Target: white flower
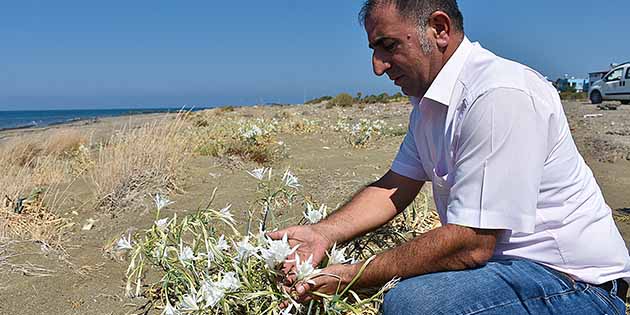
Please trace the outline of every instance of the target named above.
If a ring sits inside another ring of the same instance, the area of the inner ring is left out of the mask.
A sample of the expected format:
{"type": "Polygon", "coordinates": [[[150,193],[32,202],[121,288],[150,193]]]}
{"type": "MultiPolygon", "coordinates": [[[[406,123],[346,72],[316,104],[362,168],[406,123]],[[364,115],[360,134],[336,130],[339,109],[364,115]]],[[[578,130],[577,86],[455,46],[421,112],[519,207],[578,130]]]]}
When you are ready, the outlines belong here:
{"type": "Polygon", "coordinates": [[[200,309],[197,303],[201,300],[197,297],[196,293],[193,289],[189,294],[185,294],[182,301],[180,305],[180,309],[185,312],[190,312],[199,311],[200,309]]]}
{"type": "Polygon", "coordinates": [[[283,263],[287,257],[295,251],[299,246],[298,244],[293,248],[291,248],[287,240],[287,234],[285,234],[281,240],[273,240],[269,239],[267,240],[269,248],[265,249],[266,248],[261,249],[261,254],[263,258],[266,262],[270,268],[275,268],[279,264],[283,263]]]}
{"type": "Polygon", "coordinates": [[[291,300],[291,302],[288,307],[281,311],[280,315],[286,315],[299,314],[299,313],[301,306],[301,305],[296,302],[291,300]],[[295,313],[292,313],[293,308],[295,308],[295,313]]]}
{"type": "Polygon", "coordinates": [[[263,180],[264,177],[267,172],[271,170],[268,168],[259,168],[251,171],[252,172],[247,171],[248,174],[255,178],[259,180],[263,180]]]}
{"type": "Polygon", "coordinates": [[[158,220],[154,222],[156,226],[159,231],[166,231],[169,223],[169,219],[168,218],[164,218],[159,220],[158,220]]]}
{"type": "Polygon", "coordinates": [[[153,249],[152,253],[154,258],[158,259],[162,258],[166,258],[168,257],[168,253],[164,246],[161,244],[159,245],[153,249]]]}
{"type": "Polygon", "coordinates": [[[211,249],[208,239],[204,239],[206,250],[206,254],[199,254],[201,258],[201,256],[205,256],[207,260],[207,268],[210,269],[211,267],[211,265],[214,260],[214,254],[211,249]]]}
{"type": "Polygon", "coordinates": [[[179,313],[176,308],[173,307],[167,299],[167,303],[161,315],[175,315],[179,314],[179,313]]]}
{"type": "Polygon", "coordinates": [[[224,274],[224,275],[220,282],[216,285],[226,291],[233,291],[238,290],[241,286],[241,284],[239,280],[236,276],[235,272],[229,272],[224,274]]]}
{"type": "Polygon", "coordinates": [[[230,204],[220,210],[220,213],[222,217],[226,220],[230,221],[230,222],[234,223],[234,219],[232,213],[231,215],[230,209],[232,205],[230,204]]]}
{"type": "Polygon", "coordinates": [[[167,247],[165,243],[165,239],[164,239],[157,241],[151,253],[152,257],[156,258],[156,259],[160,260],[163,258],[167,258],[168,256],[168,249],[171,247],[167,247]]]}
{"type": "Polygon", "coordinates": [[[201,288],[201,294],[206,302],[204,307],[213,307],[225,296],[225,291],[213,282],[204,281],[201,288]]]}
{"type": "Polygon", "coordinates": [[[257,248],[253,246],[253,245],[249,243],[249,237],[245,237],[242,241],[238,242],[235,243],[235,247],[237,252],[237,261],[241,261],[247,258],[253,254],[257,251],[257,248]]]}
{"type": "Polygon", "coordinates": [[[262,227],[262,222],[261,225],[259,227],[259,232],[257,236],[256,235],[257,243],[261,245],[258,246],[268,246],[269,240],[266,235],[266,232],[264,231],[262,227]]]}
{"type": "Polygon", "coordinates": [[[346,263],[350,261],[350,259],[346,258],[345,253],[346,248],[337,249],[336,247],[336,243],[335,243],[332,248],[329,254],[328,253],[329,258],[328,265],[342,264],[346,263]]]}
{"type": "Polygon", "coordinates": [[[248,139],[255,139],[255,137],[262,135],[266,134],[265,133],[262,129],[255,125],[253,125],[247,129],[241,128],[240,131],[243,138],[248,139]]]}
{"type": "Polygon", "coordinates": [[[307,220],[309,223],[313,224],[317,223],[323,219],[326,215],[326,206],[322,204],[317,211],[312,206],[312,205],[307,203],[307,210],[304,214],[304,216],[307,220]]]}
{"type": "Polygon", "coordinates": [[[180,243],[180,251],[178,257],[182,262],[184,262],[197,259],[195,256],[193,251],[191,247],[187,246],[183,246],[183,243],[180,243]]]}
{"type": "Polygon", "coordinates": [[[301,263],[300,260],[299,255],[295,255],[296,265],[296,277],[298,281],[304,280],[309,278],[317,274],[322,270],[319,269],[315,269],[312,264],[313,255],[312,257],[312,255],[305,261],[301,263]]]}
{"type": "Polygon", "coordinates": [[[297,188],[301,186],[298,181],[298,178],[292,174],[288,169],[283,176],[282,179],[284,181],[285,185],[291,188],[297,188]]]}
{"type": "Polygon", "coordinates": [[[160,196],[160,194],[159,193],[155,195],[154,201],[156,205],[158,211],[169,205],[175,203],[171,201],[168,198],[160,196]]]}
{"type": "Polygon", "coordinates": [[[116,250],[121,251],[131,250],[133,248],[131,242],[131,235],[129,234],[128,238],[125,238],[124,236],[119,239],[116,244],[116,250]]]}
{"type": "Polygon", "coordinates": [[[221,235],[218,241],[217,240],[217,245],[216,245],[219,250],[228,250],[230,247],[225,239],[224,235],[221,235]]]}

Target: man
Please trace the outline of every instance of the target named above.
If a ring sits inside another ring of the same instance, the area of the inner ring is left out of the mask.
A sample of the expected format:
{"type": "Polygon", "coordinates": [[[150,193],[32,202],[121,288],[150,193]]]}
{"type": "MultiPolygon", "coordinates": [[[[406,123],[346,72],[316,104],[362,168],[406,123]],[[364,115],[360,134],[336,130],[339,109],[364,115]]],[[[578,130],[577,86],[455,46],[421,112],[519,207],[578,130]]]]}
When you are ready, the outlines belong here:
{"type": "MultiPolygon", "coordinates": [[[[376,182],[362,190],[344,207],[316,225],[293,227],[269,234],[274,239],[287,233],[292,245],[301,243],[298,254],[306,257],[313,253],[315,264],[323,259],[326,249],[377,228],[390,220],[412,202],[425,182],[431,181],[435,200],[443,226],[379,255],[368,266],[357,285],[367,287],[380,285],[397,276],[404,279],[386,295],[382,311],[387,314],[625,314],[626,278],[630,278],[630,257],[592,173],[576,149],[557,92],[541,75],[522,65],[498,57],[466,38],[461,14],[455,0],[367,0],[361,14],[373,53],[373,67],[376,75],[387,74],[411,99],[413,107],[407,134],[389,172],[376,182]]],[[[305,299],[312,291],[333,293],[339,282],[344,286],[355,276],[361,264],[329,266],[324,272],[340,276],[316,278],[314,284],[301,283],[296,286],[298,295],[305,299]]]]}

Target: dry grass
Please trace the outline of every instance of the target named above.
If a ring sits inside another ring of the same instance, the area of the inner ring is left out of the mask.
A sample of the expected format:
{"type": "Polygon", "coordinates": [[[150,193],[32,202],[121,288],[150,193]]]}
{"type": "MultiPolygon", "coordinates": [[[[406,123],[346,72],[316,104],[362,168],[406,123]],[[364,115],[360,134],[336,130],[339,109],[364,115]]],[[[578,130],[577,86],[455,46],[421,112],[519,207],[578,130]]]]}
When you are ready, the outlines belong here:
{"type": "Polygon", "coordinates": [[[23,201],[21,205],[8,209],[0,210],[0,238],[17,239],[39,241],[49,245],[57,246],[61,244],[62,240],[62,233],[68,222],[67,220],[59,217],[46,208],[41,200],[32,200],[28,199],[23,201]]]}
{"type": "Polygon", "coordinates": [[[88,142],[87,137],[78,130],[72,129],[61,129],[34,135],[26,135],[9,140],[1,148],[6,164],[18,166],[26,166],[35,167],[42,157],[49,158],[63,159],[73,155],[80,147],[88,142]]]}
{"type": "Polygon", "coordinates": [[[180,113],[175,120],[166,115],[162,120],[142,126],[136,129],[124,129],[116,133],[105,143],[98,146],[89,175],[94,185],[97,208],[109,210],[119,210],[127,206],[131,206],[149,193],[166,190],[178,190],[177,177],[186,165],[192,151],[191,137],[187,130],[188,123],[180,113]]]}
{"type": "Polygon", "coordinates": [[[66,203],[66,189],[78,178],[85,176],[94,183],[95,201],[98,207],[113,210],[119,209],[151,192],[176,189],[177,174],[186,164],[186,159],[192,151],[184,119],[180,115],[174,120],[166,116],[162,120],[134,129],[126,128],[117,132],[106,143],[92,144],[80,130],[72,129],[49,130],[37,134],[25,135],[5,141],[0,147],[0,238],[41,241],[53,245],[61,244],[61,235],[68,222],[56,215],[66,203]]]}
{"type": "Polygon", "coordinates": [[[45,277],[50,276],[54,271],[43,267],[26,262],[21,264],[12,263],[10,260],[15,257],[20,255],[10,252],[9,248],[18,242],[14,241],[7,241],[0,238],[0,271],[8,271],[12,272],[19,273],[26,276],[45,277]]]}
{"type": "Polygon", "coordinates": [[[349,242],[349,247],[351,252],[356,251],[363,253],[361,259],[365,259],[382,251],[410,240],[423,233],[425,233],[440,226],[439,217],[437,213],[429,208],[429,204],[430,196],[423,192],[421,192],[411,205],[401,213],[394,219],[387,224],[361,237],[349,242]]]}
{"type": "Polygon", "coordinates": [[[62,186],[72,180],[72,174],[76,164],[74,158],[82,145],[88,140],[76,130],[63,129],[34,135],[26,135],[11,139],[3,143],[0,150],[0,238],[35,240],[44,242],[48,244],[59,244],[61,237],[61,233],[66,222],[54,214],[50,209],[64,200],[62,186]]]}

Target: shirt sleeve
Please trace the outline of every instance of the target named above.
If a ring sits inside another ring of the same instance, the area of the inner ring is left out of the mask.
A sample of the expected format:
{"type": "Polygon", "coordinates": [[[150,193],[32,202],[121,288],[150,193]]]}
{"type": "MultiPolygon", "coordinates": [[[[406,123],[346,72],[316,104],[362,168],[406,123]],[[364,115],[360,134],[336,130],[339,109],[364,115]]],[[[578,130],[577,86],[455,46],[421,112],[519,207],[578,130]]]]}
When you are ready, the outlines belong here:
{"type": "Polygon", "coordinates": [[[391,169],[394,172],[398,174],[418,181],[429,181],[430,179],[426,174],[422,165],[422,162],[418,153],[414,132],[419,113],[415,106],[411,114],[407,133],[392,164],[391,169]]]}
{"type": "Polygon", "coordinates": [[[545,160],[547,155],[547,140],[548,126],[542,113],[537,112],[531,97],[523,91],[505,88],[498,88],[485,93],[472,104],[460,122],[458,139],[455,147],[454,170],[449,176],[454,176],[448,202],[447,215],[448,223],[478,228],[511,230],[515,232],[534,233],[538,194],[545,160]]]}

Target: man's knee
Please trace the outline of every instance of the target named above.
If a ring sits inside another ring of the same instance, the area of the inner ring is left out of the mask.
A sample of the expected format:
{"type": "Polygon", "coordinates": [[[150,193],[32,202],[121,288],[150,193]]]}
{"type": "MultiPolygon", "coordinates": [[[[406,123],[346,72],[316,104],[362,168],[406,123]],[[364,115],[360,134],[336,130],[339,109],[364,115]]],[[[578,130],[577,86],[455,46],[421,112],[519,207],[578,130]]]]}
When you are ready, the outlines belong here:
{"type": "Polygon", "coordinates": [[[449,303],[445,300],[449,295],[442,291],[448,286],[447,282],[437,287],[433,285],[435,276],[432,277],[425,275],[403,280],[395,287],[385,294],[382,310],[384,315],[409,314],[430,314],[426,312],[439,312],[440,309],[449,303]]]}
{"type": "Polygon", "coordinates": [[[503,303],[507,300],[513,300],[517,298],[510,289],[509,281],[506,281],[507,275],[501,276],[505,269],[511,267],[501,263],[490,263],[482,267],[467,270],[443,272],[427,274],[403,280],[385,295],[383,310],[384,314],[460,314],[488,307],[499,303],[503,303]]]}

